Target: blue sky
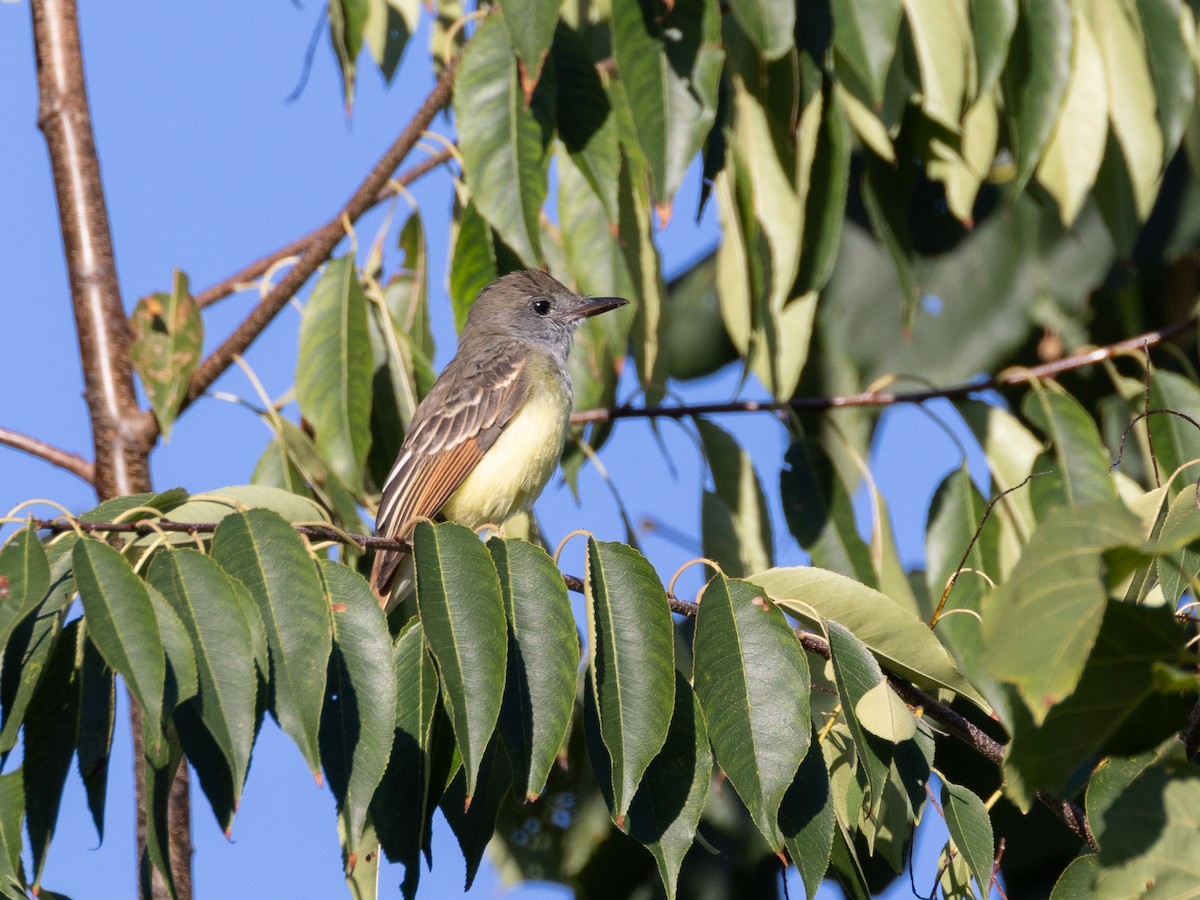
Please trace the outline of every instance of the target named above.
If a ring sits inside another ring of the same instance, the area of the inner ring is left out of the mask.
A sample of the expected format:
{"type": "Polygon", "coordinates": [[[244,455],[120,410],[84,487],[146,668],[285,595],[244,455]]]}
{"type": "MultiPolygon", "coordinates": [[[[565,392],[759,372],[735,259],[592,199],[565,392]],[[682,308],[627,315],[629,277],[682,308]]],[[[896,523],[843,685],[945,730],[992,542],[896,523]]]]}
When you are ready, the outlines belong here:
{"type": "MultiPolygon", "coordinates": [[[[364,57],[353,118],[345,118],[335,62],[326,37],[320,40],[306,88],[294,102],[286,102],[302,76],[306,48],[324,4],[220,0],[191,4],[132,1],[116,4],[81,4],[84,58],[122,291],[127,308],[148,292],[168,289],[173,266],[187,271],[194,289],[205,287],[326,219],[341,204],[402,127],[432,84],[423,29],[390,89],[364,57]]],[[[36,83],[27,3],[0,3],[0,332],[5,362],[0,424],[90,456],[90,440],[45,144],[36,128],[36,83]]],[[[257,746],[231,843],[222,836],[198,788],[194,786],[195,877],[198,896],[342,896],[333,797],[315,785],[299,753],[268,718],[257,746]]],[[[110,773],[105,842],[98,847],[77,777],[71,776],[43,884],[77,898],[123,899],[135,895],[129,730],[121,706],[110,773]]],[[[669,467],[646,422],[622,422],[601,456],[635,521],[651,516],[697,536],[702,471],[693,440],[675,423],[660,428],[669,467]]],[[[246,482],[270,435],[253,414],[220,399],[203,399],[184,416],[152,460],[155,487],[183,486],[194,492],[246,482]]],[[[873,454],[877,483],[890,503],[903,559],[909,565],[921,564],[924,519],[934,485],[959,459],[952,442],[916,410],[889,411],[873,454]]],[[[551,542],[579,527],[616,540],[624,535],[610,492],[590,466],[581,480],[582,506],[560,484],[549,487],[536,509],[551,542]]],[[[38,496],[80,512],[95,503],[90,487],[39,461],[0,446],[0,512],[38,496]]],[[[412,188],[428,228],[438,366],[452,353],[453,331],[445,294],[449,178],[439,173],[412,188]]],[[[803,558],[782,523],[775,487],[787,435],[769,415],[725,416],[720,420],[755,457],[772,506],[778,562],[799,563],[803,558]]],[[[691,221],[699,183],[694,171],[679,195],[673,224],[659,236],[667,274],[674,274],[718,239],[714,209],[697,226],[691,221]]],[[[299,312],[286,309],[246,355],[272,397],[282,395],[293,383],[299,312]]],[[[435,867],[422,878],[422,897],[456,896],[466,871],[452,837],[441,823],[434,839],[435,867]]],[[[205,313],[206,343],[214,347],[256,301],[250,291],[227,299],[205,313]]],[[[664,579],[699,551],[648,534],[642,546],[664,579]]],[[[729,400],[738,387],[737,372],[724,372],[682,389],[691,400],[729,400]]],[[[931,837],[918,849],[919,886],[931,884],[942,837],[931,837]]],[[[253,400],[248,379],[234,368],[215,387],[253,400]]],[[[497,875],[485,865],[472,896],[503,894],[497,875]]],[[[377,213],[359,223],[359,243],[367,245],[385,219],[377,213]]],[[[383,873],[380,896],[395,896],[401,873],[398,866],[383,873]]],[[[525,885],[520,897],[564,896],[562,889],[525,885]]],[[[564,567],[581,571],[581,544],[567,551],[564,567]]],[[[685,596],[699,584],[694,568],[678,589],[685,596]]],[[[908,896],[906,878],[892,892],[908,896]]]]}

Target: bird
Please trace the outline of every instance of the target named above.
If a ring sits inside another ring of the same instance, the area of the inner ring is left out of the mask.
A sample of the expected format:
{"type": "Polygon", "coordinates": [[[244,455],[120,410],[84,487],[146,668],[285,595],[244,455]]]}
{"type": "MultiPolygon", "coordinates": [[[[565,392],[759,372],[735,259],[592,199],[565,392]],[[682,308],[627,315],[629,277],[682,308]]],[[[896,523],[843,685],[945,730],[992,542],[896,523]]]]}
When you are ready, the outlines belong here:
{"type": "MultiPolygon", "coordinates": [[[[566,439],[573,397],[567,359],[577,327],[587,318],[625,306],[629,301],[619,297],[588,297],[575,293],[546,272],[530,269],[506,274],[482,288],[470,310],[455,354],[416,409],[397,457],[383,485],[375,526],[375,535],[410,542],[417,520],[438,518],[476,529],[488,524],[499,525],[512,515],[530,507],[555,471],[566,439]]],[[[384,550],[376,552],[369,581],[381,605],[390,612],[412,585],[411,559],[406,551],[384,550]]]]}

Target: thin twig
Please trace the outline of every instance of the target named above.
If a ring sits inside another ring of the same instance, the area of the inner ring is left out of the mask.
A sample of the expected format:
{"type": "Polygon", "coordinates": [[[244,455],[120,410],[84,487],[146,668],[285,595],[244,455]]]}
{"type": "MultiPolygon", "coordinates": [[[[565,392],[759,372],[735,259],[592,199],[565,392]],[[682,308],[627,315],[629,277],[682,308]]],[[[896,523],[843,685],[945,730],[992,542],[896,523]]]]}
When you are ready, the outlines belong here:
{"type": "Polygon", "coordinates": [[[1137,348],[1148,348],[1197,325],[1198,317],[1192,316],[1175,324],[1131,338],[1037,366],[1010,371],[990,379],[912,392],[892,392],[870,391],[847,395],[820,397],[797,397],[784,401],[759,401],[753,400],[674,406],[600,408],[574,412],[571,417],[572,424],[591,424],[625,418],[683,418],[694,415],[768,411],[825,411],[842,408],[882,407],[900,404],[916,404],[935,399],[950,399],[1054,377],[1069,371],[1094,365],[1137,348]]]}
{"type": "Polygon", "coordinates": [[[67,471],[91,485],[94,484],[95,472],[94,465],[79,455],[59,448],[27,435],[0,427],[0,443],[17,449],[67,471]]]}
{"type": "Polygon", "coordinates": [[[232,363],[234,358],[244,352],[333,251],[345,235],[346,222],[353,223],[376,202],[377,195],[384,189],[396,169],[416,144],[434,117],[450,101],[456,70],[455,60],[450,62],[421,106],[394,143],[382,157],[342,208],[324,225],[317,230],[296,263],[222,344],[199,365],[190,382],[184,404],[185,408],[199,398],[232,363]]]}
{"type": "MultiPolygon", "coordinates": [[[[325,226],[321,226],[268,254],[194,296],[195,303],[202,308],[209,306],[229,296],[260,277],[281,260],[303,254],[319,237],[325,226]]],[[[444,149],[427,158],[388,182],[376,195],[372,206],[382,203],[432,170],[454,158],[454,152],[449,149],[444,149]]]]}
{"type": "Polygon", "coordinates": [[[1184,744],[1187,759],[1192,760],[1200,751],[1200,699],[1191,710],[1187,724],[1179,736],[1184,744]]]}

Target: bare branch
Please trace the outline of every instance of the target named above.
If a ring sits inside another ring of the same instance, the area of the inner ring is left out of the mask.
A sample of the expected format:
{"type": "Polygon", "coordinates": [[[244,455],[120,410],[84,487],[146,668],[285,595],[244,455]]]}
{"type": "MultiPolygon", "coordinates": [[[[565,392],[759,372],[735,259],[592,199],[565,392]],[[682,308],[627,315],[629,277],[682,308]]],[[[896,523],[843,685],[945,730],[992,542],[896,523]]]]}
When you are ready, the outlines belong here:
{"type": "Polygon", "coordinates": [[[184,403],[184,409],[201,396],[232,362],[234,357],[243,353],[333,251],[345,235],[346,222],[353,223],[376,202],[376,197],[386,186],[393,173],[415,145],[434,117],[448,102],[453,88],[456,66],[453,60],[446,68],[430,93],[394,143],[382,157],[342,208],[324,225],[315,231],[298,261],[234,331],[197,369],[191,380],[184,403]]]}
{"type": "Polygon", "coordinates": [[[67,471],[91,485],[94,485],[95,471],[93,464],[75,453],[64,450],[27,435],[0,427],[0,443],[17,449],[67,471]]]}
{"type": "Polygon", "coordinates": [[[693,415],[791,410],[820,412],[839,408],[884,407],[899,404],[919,404],[930,400],[956,398],[1053,377],[1076,369],[1088,367],[1136,349],[1147,349],[1197,325],[1199,317],[1191,316],[1181,322],[1131,338],[1037,366],[1009,371],[991,379],[926,390],[906,392],[867,391],[855,394],[825,397],[797,397],[784,401],[738,401],[692,405],[602,408],[577,411],[571,415],[571,424],[590,424],[625,418],[685,418],[693,415]]]}
{"type": "MultiPolygon", "coordinates": [[[[194,295],[194,300],[201,308],[211,305],[241,289],[266,273],[273,265],[286,258],[303,254],[320,236],[325,226],[321,226],[270,253],[201,292],[194,295]]],[[[377,205],[396,195],[401,187],[406,187],[436,168],[454,158],[453,150],[444,149],[422,161],[390,181],[376,194],[372,206],[377,205]]]]}

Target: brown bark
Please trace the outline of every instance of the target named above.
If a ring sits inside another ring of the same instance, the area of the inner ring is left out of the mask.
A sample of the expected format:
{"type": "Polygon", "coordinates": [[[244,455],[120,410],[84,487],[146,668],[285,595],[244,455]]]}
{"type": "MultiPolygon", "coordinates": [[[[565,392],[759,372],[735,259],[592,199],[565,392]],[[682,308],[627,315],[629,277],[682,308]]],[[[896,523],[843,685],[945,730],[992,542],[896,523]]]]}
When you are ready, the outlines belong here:
{"type": "MultiPolygon", "coordinates": [[[[158,430],[151,414],[138,408],[129,353],[130,335],[118,285],[110,231],[86,92],[75,0],[31,0],[39,95],[38,124],[47,143],[56,194],[94,446],[93,483],[99,499],[150,490],[149,453],[158,430]]],[[[187,770],[182,765],[172,789],[171,842],[172,866],[178,897],[189,900],[191,892],[187,770]]],[[[146,807],[141,717],[136,703],[131,703],[137,797],[137,840],[140,858],[146,840],[146,807]]],[[[153,897],[166,897],[166,888],[159,876],[151,889],[153,897]]]]}

